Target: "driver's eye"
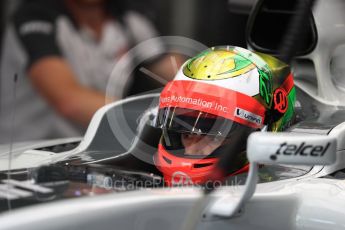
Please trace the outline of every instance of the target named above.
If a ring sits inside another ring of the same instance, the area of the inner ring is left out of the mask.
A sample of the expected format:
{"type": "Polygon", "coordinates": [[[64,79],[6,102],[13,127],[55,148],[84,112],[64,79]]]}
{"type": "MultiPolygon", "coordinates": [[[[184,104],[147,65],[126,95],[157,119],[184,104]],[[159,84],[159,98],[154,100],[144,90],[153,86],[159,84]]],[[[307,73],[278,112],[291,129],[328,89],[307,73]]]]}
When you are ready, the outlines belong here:
{"type": "Polygon", "coordinates": [[[187,139],[188,138],[192,138],[192,136],[193,134],[184,133],[183,135],[182,133],[182,137],[187,139]]]}

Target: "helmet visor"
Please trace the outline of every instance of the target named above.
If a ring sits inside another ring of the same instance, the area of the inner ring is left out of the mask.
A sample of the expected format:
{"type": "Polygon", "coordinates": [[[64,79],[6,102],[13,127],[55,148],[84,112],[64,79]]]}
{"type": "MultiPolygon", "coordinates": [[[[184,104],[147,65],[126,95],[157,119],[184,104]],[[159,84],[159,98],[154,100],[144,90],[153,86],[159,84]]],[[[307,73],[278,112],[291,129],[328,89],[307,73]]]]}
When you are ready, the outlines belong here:
{"type": "Polygon", "coordinates": [[[215,136],[228,137],[235,132],[241,132],[242,129],[254,129],[240,124],[229,119],[224,118],[216,115],[196,110],[182,108],[176,107],[167,107],[159,109],[158,116],[157,125],[164,130],[168,130],[177,132],[182,133],[186,133],[202,135],[208,135],[215,136]]]}

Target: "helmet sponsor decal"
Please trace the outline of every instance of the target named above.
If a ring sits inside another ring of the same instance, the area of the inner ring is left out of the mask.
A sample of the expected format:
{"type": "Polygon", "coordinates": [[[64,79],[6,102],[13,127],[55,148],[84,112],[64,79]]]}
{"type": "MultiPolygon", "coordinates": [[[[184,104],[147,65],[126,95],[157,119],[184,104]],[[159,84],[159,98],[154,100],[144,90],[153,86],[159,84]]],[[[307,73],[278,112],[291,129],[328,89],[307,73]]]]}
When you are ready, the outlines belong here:
{"type": "Polygon", "coordinates": [[[234,114],[235,116],[248,121],[259,125],[262,125],[263,119],[261,116],[255,114],[240,108],[236,107],[235,114],[234,114]]]}
{"type": "Polygon", "coordinates": [[[218,87],[214,85],[202,82],[179,80],[174,81],[167,84],[167,85],[161,94],[159,106],[160,108],[173,107],[183,108],[201,111],[226,118],[250,127],[257,128],[262,128],[266,110],[264,106],[254,98],[236,91],[224,88],[218,87]]]}
{"type": "MultiPolygon", "coordinates": [[[[201,99],[202,98],[195,98],[187,96],[180,96],[170,95],[172,96],[162,97],[161,97],[160,101],[162,104],[171,103],[186,103],[192,105],[198,106],[206,108],[210,108],[216,107],[213,102],[201,99]]],[[[225,109],[227,109],[226,107],[225,109]]]]}
{"type": "Polygon", "coordinates": [[[274,95],[274,109],[281,113],[285,113],[287,111],[288,105],[287,94],[285,90],[281,88],[279,88],[275,90],[274,95]]]}

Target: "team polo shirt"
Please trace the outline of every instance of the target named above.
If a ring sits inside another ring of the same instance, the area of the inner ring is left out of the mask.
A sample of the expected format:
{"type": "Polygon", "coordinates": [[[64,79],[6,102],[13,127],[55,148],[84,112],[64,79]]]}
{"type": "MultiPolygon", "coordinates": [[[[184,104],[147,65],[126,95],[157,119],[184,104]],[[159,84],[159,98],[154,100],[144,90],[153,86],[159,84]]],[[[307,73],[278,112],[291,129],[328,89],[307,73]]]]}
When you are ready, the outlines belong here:
{"type": "MultiPolygon", "coordinates": [[[[99,91],[105,92],[111,72],[116,62],[133,46],[145,40],[157,36],[155,29],[147,19],[139,13],[131,11],[120,14],[118,12],[109,10],[113,17],[103,27],[101,39],[97,40],[90,29],[77,26],[69,12],[60,0],[46,0],[26,3],[18,9],[6,31],[3,44],[1,66],[1,78],[0,143],[6,143],[10,141],[12,132],[14,141],[33,140],[39,139],[78,136],[82,135],[85,129],[63,118],[54,111],[32,86],[26,71],[41,58],[52,56],[58,56],[66,59],[81,84],[99,91]],[[16,73],[19,80],[15,83],[13,79],[16,73]]],[[[130,79],[126,76],[117,76],[116,84],[112,86],[113,92],[122,92],[130,79]]],[[[157,43],[156,47],[150,47],[159,54],[164,49],[162,43],[157,43]]],[[[122,97],[121,93],[112,96],[122,97]]],[[[140,52],[140,55],[146,54],[144,50],[140,52]]]]}

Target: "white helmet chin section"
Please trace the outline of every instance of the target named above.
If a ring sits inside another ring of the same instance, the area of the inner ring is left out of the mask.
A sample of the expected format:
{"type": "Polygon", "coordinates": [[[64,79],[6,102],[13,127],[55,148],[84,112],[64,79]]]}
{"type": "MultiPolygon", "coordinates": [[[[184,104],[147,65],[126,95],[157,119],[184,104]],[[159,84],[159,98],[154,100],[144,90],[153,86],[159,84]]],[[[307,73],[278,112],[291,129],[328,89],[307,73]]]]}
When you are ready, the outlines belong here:
{"type": "Polygon", "coordinates": [[[259,132],[255,132],[249,136],[247,144],[247,155],[250,162],[274,164],[284,164],[307,165],[329,165],[334,163],[336,159],[336,155],[337,143],[336,138],[322,135],[311,135],[291,133],[281,133],[259,132]]]}

